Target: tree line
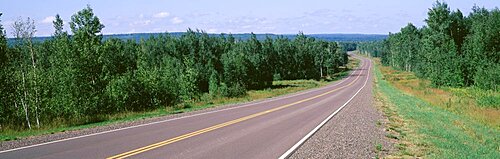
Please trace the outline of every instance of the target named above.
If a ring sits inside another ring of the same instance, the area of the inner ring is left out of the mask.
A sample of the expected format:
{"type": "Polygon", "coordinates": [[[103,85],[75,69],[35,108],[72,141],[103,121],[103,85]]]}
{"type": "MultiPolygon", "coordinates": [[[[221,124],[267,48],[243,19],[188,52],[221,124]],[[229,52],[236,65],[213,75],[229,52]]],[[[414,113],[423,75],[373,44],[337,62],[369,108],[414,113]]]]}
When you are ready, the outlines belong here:
{"type": "Polygon", "coordinates": [[[42,127],[56,121],[67,123],[85,123],[103,120],[101,116],[123,112],[152,110],[197,101],[202,95],[233,97],[245,95],[247,90],[269,88],[274,80],[317,79],[342,71],[340,67],[347,63],[348,57],[345,49],[337,43],[317,40],[300,33],[293,40],[283,37],[269,38],[259,41],[253,33],[248,41],[236,39],[231,35],[210,36],[204,31],[190,29],[183,35],[179,37],[172,36],[167,33],[138,41],[115,39],[102,40],[101,30],[105,27],[89,6],[73,15],[70,22],[71,34],[63,29],[63,20],[57,15],[53,23],[55,31],[51,39],[41,42],[32,42],[36,30],[33,19],[19,19],[12,26],[16,42],[11,46],[7,45],[5,29],[0,24],[0,96],[0,129],[30,129],[35,126],[42,127]]]}
{"type": "Polygon", "coordinates": [[[472,7],[472,11],[468,16],[464,16],[460,10],[451,11],[447,4],[443,2],[436,2],[432,8],[430,8],[427,14],[426,25],[421,28],[416,27],[410,23],[404,27],[397,33],[390,33],[388,39],[383,41],[363,43],[359,45],[359,50],[364,53],[377,57],[381,57],[382,64],[401,70],[414,72],[417,76],[428,79],[436,86],[447,86],[458,87],[475,86],[484,89],[499,90],[500,78],[500,10],[497,8],[490,10],[476,6],[472,7]]]}

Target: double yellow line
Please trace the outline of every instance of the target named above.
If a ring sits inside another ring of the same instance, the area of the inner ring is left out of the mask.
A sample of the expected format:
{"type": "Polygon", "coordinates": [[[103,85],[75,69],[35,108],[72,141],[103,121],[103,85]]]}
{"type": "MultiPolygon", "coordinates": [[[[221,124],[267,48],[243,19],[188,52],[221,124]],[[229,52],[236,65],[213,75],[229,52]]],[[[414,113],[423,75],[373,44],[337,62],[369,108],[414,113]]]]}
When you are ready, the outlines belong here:
{"type": "Polygon", "coordinates": [[[338,88],[321,94],[316,96],[305,99],[278,107],[257,113],[226,122],[209,127],[196,131],[186,134],[182,135],[166,140],[153,144],[136,149],[109,157],[106,159],[121,159],[135,155],[154,149],[173,143],[179,141],[195,136],[208,132],[221,128],[241,122],[247,120],[260,116],[276,111],[304,102],[321,97],[349,86],[356,82],[360,76],[357,76],[356,79],[348,84],[338,88]]]}

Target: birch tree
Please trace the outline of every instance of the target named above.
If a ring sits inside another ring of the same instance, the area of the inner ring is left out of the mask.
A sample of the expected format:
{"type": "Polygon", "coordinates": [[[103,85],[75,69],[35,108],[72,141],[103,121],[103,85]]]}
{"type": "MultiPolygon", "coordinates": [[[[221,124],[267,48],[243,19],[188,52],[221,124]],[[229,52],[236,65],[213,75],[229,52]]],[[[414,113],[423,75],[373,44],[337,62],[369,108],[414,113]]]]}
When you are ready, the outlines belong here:
{"type": "Polygon", "coordinates": [[[20,62],[22,82],[22,88],[23,94],[20,100],[25,112],[26,120],[29,128],[31,129],[31,125],[29,119],[29,106],[31,102],[30,97],[33,100],[32,105],[35,110],[35,118],[37,127],[40,127],[39,112],[39,105],[40,107],[39,97],[38,76],[36,58],[36,53],[33,44],[33,38],[36,32],[35,21],[28,17],[25,21],[21,18],[20,18],[12,24],[13,34],[20,43],[27,47],[28,51],[30,57],[21,56],[24,58],[30,58],[31,64],[30,69],[22,62],[20,62]],[[31,82],[32,87],[27,87],[27,82],[31,82]],[[28,76],[31,71],[31,76],[27,80],[27,76],[28,76]],[[35,93],[30,93],[31,88],[35,93]]]}

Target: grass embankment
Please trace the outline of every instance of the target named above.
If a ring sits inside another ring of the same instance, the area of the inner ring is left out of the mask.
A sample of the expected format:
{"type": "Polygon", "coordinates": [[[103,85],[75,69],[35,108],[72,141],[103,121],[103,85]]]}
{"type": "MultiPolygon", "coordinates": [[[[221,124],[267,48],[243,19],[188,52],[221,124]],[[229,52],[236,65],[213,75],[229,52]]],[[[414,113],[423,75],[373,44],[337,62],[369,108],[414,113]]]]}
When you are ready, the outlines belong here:
{"type": "Polygon", "coordinates": [[[232,98],[217,96],[213,97],[207,94],[202,95],[199,100],[191,102],[187,104],[182,104],[172,107],[168,107],[151,111],[141,112],[128,112],[116,114],[113,114],[103,117],[103,122],[91,123],[80,125],[59,124],[56,122],[42,129],[35,129],[22,131],[10,130],[5,130],[0,133],[0,142],[3,141],[15,140],[31,136],[46,134],[50,134],[93,127],[106,125],[114,123],[118,123],[143,119],[181,113],[210,108],[228,104],[247,102],[257,100],[274,97],[286,94],[294,93],[300,91],[324,86],[332,82],[340,79],[348,74],[350,70],[349,68],[356,68],[359,64],[359,60],[350,58],[349,62],[346,68],[341,68],[343,71],[318,81],[314,80],[296,80],[274,81],[272,88],[257,90],[249,90],[245,96],[232,98]]]}
{"type": "Polygon", "coordinates": [[[389,120],[386,126],[390,133],[387,137],[391,138],[397,142],[396,146],[399,150],[387,158],[425,157],[426,158],[500,158],[500,152],[499,141],[500,137],[499,124],[499,110],[498,103],[500,99],[497,92],[487,91],[471,88],[440,88],[431,88],[429,82],[415,77],[412,73],[396,71],[388,67],[381,66],[380,62],[376,62],[376,88],[374,89],[377,103],[382,106],[382,110],[389,120]]]}

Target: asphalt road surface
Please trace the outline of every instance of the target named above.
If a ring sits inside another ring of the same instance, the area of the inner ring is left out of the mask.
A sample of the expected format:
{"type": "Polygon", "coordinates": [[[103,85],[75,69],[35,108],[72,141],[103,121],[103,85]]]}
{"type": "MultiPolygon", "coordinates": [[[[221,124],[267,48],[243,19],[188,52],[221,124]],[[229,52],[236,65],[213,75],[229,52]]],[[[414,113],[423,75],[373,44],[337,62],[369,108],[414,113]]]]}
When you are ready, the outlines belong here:
{"type": "Polygon", "coordinates": [[[126,128],[116,131],[112,131],[32,146],[13,149],[0,152],[0,159],[21,158],[218,158],[275,158],[286,157],[294,152],[295,148],[300,147],[301,142],[306,140],[305,136],[315,134],[310,131],[320,127],[332,114],[337,113],[353,98],[364,98],[360,96],[356,96],[361,89],[372,89],[368,87],[364,87],[370,78],[369,72],[372,67],[371,61],[365,58],[354,55],[352,56],[361,59],[360,67],[356,69],[347,77],[324,87],[257,102],[253,102],[211,112],[137,126],[126,128]]]}

